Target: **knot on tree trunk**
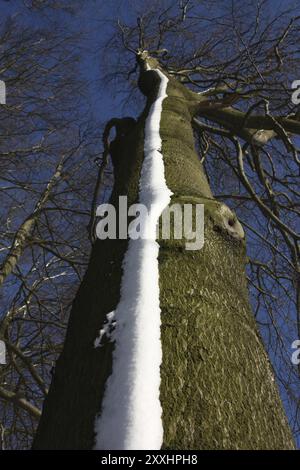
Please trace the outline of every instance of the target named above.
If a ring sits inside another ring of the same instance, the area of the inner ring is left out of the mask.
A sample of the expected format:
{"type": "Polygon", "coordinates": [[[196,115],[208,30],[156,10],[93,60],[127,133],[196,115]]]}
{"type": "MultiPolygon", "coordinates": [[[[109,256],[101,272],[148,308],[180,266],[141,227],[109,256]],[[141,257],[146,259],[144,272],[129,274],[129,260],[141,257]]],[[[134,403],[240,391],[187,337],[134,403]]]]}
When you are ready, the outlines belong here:
{"type": "Polygon", "coordinates": [[[228,206],[223,203],[217,203],[212,214],[213,216],[214,226],[215,230],[218,230],[226,233],[233,238],[237,240],[242,240],[245,238],[245,234],[243,228],[241,224],[238,220],[236,215],[228,206]]]}

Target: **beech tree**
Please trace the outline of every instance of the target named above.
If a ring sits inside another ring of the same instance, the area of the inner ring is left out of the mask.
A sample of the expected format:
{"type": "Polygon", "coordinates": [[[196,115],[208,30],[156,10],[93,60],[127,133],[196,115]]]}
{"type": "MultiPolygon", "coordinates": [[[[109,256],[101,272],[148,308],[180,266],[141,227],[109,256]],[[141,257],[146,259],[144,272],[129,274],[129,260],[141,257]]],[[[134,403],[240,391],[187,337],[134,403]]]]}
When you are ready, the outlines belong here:
{"type": "Polygon", "coordinates": [[[83,232],[76,221],[88,225],[91,201],[89,188],[97,174],[97,166],[94,161],[97,155],[93,128],[89,121],[88,108],[83,92],[87,85],[78,72],[79,55],[77,45],[82,39],[82,33],[63,29],[54,17],[43,26],[28,24],[22,15],[13,15],[0,21],[0,75],[6,86],[6,103],[0,104],[0,222],[0,348],[2,353],[5,344],[6,353],[0,358],[0,449],[26,449],[30,448],[57,355],[61,348],[70,306],[77,287],[86,268],[90,245],[85,228],[83,232]]]}
{"type": "Polygon", "coordinates": [[[113,119],[107,123],[103,135],[104,151],[92,202],[91,239],[93,243],[88,268],[74,300],[62,351],[57,361],[34,441],[33,449],[147,448],[147,428],[156,425],[157,434],[150,447],[175,449],[294,449],[298,428],[298,369],[291,363],[289,347],[299,334],[299,234],[297,230],[299,161],[297,147],[300,124],[296,99],[292,100],[292,82],[297,79],[299,64],[297,45],[299,18],[294,10],[272,13],[272,2],[194,2],[186,0],[136,7],[136,15],[132,23],[119,19],[102,55],[106,66],[105,83],[113,77],[119,87],[129,92],[135,107],[140,105],[138,117],[129,116],[127,100],[126,117],[113,119]],[[119,222],[119,196],[127,196],[129,205],[143,201],[148,188],[151,197],[162,190],[154,173],[147,181],[147,162],[162,158],[165,183],[171,194],[169,204],[204,204],[204,246],[199,250],[186,250],[184,239],[158,237],[159,288],[135,272],[141,260],[132,258],[140,242],[123,238],[99,240],[96,236],[95,206],[101,201],[101,181],[110,156],[114,174],[114,182],[109,202],[117,211],[119,222]],[[157,323],[157,291],[159,298],[161,357],[158,388],[162,416],[151,417],[152,390],[138,386],[150,383],[144,370],[139,369],[134,359],[135,350],[148,364],[157,360],[157,350],[148,346],[149,330],[139,328],[144,312],[157,323]],[[279,383],[291,410],[288,422],[279,393],[279,383]],[[123,331],[129,332],[127,348],[121,343],[123,331]],[[151,134],[158,122],[159,141],[151,134]],[[121,351],[131,362],[120,360],[121,351]],[[146,98],[144,103],[137,97],[136,91],[146,98]],[[136,290],[127,280],[136,279],[136,290]],[[134,439],[141,430],[141,441],[134,439]],[[137,417],[132,410],[141,410],[137,417]],[[115,127],[115,137],[109,137],[115,127]]]}

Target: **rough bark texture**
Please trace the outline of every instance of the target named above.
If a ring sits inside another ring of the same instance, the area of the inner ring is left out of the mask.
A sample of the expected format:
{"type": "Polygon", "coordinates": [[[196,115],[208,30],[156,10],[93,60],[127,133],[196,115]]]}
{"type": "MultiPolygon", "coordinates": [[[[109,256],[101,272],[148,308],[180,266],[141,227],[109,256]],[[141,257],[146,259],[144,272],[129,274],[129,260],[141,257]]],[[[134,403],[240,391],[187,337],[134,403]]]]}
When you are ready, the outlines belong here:
{"type": "MultiPolygon", "coordinates": [[[[167,88],[168,97],[163,104],[161,132],[167,183],[174,194],[173,203],[201,202],[205,204],[205,247],[198,251],[185,251],[184,240],[161,240],[159,257],[162,321],[163,362],[161,369],[161,399],[163,410],[164,448],[177,449],[292,449],[294,445],[268,359],[261,342],[249,304],[245,273],[245,240],[232,237],[232,231],[239,231],[239,223],[235,221],[235,228],[227,224],[232,215],[230,211],[221,212],[221,205],[214,200],[194,147],[191,119],[197,104],[191,93],[171,78],[167,88]]],[[[120,297],[121,264],[127,244],[126,240],[96,241],[88,270],[74,302],[63,352],[58,360],[52,384],[45,403],[34,445],[34,449],[90,449],[94,441],[94,423],[96,412],[100,411],[105,382],[112,369],[112,344],[108,343],[101,348],[94,349],[93,343],[107,313],[115,309],[120,297]]],[[[150,102],[155,97],[156,81],[155,72],[143,72],[140,87],[148,97],[148,103],[135,128],[112,147],[116,178],[111,202],[116,202],[117,195],[128,194],[130,203],[137,201],[139,174],[143,157],[143,129],[150,102]]]]}

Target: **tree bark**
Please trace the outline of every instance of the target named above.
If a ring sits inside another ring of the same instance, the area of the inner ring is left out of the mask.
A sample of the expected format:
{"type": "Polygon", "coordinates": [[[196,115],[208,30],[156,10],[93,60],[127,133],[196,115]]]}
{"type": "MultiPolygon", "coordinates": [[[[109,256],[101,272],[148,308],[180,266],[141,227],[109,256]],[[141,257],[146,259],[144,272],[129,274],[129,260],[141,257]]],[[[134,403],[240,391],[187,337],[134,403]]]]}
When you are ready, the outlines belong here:
{"type": "MultiPolygon", "coordinates": [[[[200,251],[188,251],[184,249],[185,240],[160,240],[160,253],[159,257],[163,360],[161,368],[161,400],[163,412],[164,449],[293,449],[294,444],[268,358],[261,341],[249,303],[245,271],[246,258],[243,232],[239,223],[229,209],[214,199],[194,146],[192,121],[200,99],[173,78],[169,78],[167,90],[168,97],[164,100],[160,131],[167,184],[173,193],[172,203],[203,203],[205,207],[205,245],[200,251]]],[[[33,446],[34,449],[89,449],[93,447],[95,415],[100,411],[106,381],[113,368],[112,358],[113,344],[109,342],[96,350],[93,345],[107,313],[115,309],[119,301],[123,257],[127,247],[127,240],[107,240],[95,242],[87,272],[74,301],[63,351],[57,362],[53,380],[46,400],[33,446]]],[[[115,173],[115,183],[110,203],[118,206],[118,195],[127,195],[129,204],[137,202],[139,176],[143,158],[143,144],[145,119],[156,93],[158,79],[156,72],[143,70],[139,86],[147,98],[147,104],[135,127],[125,136],[116,139],[111,147],[115,173]]]]}

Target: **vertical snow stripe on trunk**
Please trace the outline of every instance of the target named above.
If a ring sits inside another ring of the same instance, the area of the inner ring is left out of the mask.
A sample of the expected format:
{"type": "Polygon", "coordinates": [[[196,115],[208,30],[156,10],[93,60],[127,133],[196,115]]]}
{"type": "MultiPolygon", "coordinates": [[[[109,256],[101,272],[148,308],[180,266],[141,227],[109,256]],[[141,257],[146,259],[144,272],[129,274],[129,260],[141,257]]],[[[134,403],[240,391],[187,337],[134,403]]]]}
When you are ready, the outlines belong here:
{"type": "Polygon", "coordinates": [[[168,79],[160,70],[154,69],[161,79],[157,97],[150,109],[145,125],[144,158],[140,179],[139,202],[147,207],[149,215],[144,226],[145,232],[143,238],[129,240],[128,247],[123,263],[123,273],[121,285],[121,298],[115,312],[116,325],[114,334],[115,344],[113,355],[113,371],[107,381],[101,411],[95,422],[96,439],[95,449],[118,449],[122,450],[151,449],[160,449],[163,441],[162,411],[160,401],[160,368],[162,357],[162,351],[160,333],[159,277],[158,260],[159,245],[156,241],[156,227],[161,213],[170,202],[171,192],[166,185],[163,158],[161,152],[160,123],[163,101],[167,96],[166,92],[168,79]]]}

